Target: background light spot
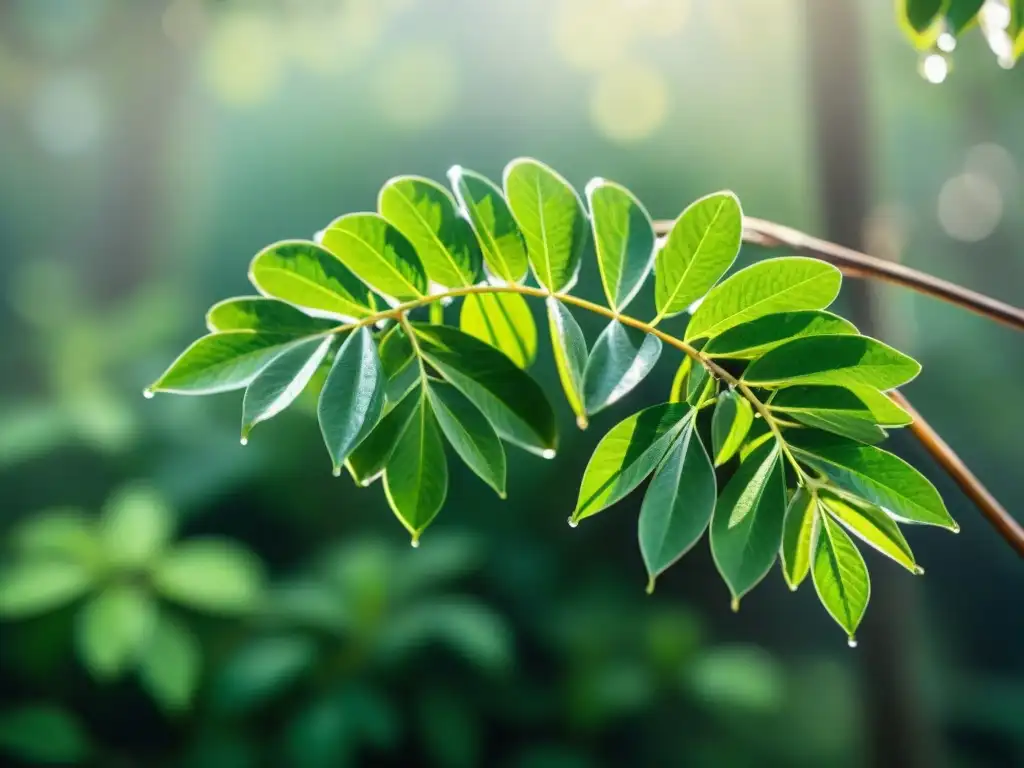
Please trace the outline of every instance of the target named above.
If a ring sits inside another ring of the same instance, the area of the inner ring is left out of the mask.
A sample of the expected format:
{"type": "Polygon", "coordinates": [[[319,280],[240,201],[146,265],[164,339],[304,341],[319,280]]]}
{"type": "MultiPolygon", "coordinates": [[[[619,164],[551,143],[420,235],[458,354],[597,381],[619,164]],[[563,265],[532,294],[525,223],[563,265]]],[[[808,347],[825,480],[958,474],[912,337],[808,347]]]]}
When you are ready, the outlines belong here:
{"type": "Polygon", "coordinates": [[[71,155],[80,153],[92,147],[100,137],[105,123],[105,115],[97,84],[93,76],[84,72],[68,72],[53,77],[43,82],[33,95],[28,117],[32,131],[40,145],[47,151],[57,155],[71,155]]]}
{"type": "Polygon", "coordinates": [[[250,12],[230,12],[221,17],[215,26],[206,52],[204,75],[209,86],[225,102],[235,105],[253,105],[266,100],[276,91],[282,79],[282,60],[278,36],[269,20],[261,15],[250,12]]]}
{"type": "Polygon", "coordinates": [[[999,188],[990,178],[969,172],[951,178],[943,185],[938,198],[938,222],[950,237],[967,242],[977,242],[991,235],[1001,219],[1003,212],[1003,201],[999,188]]]}
{"type": "Polygon", "coordinates": [[[649,136],[662,126],[667,116],[669,97],[667,84],[664,77],[658,70],[643,64],[633,64],[619,67],[601,76],[595,84],[592,92],[590,108],[592,120],[601,134],[615,141],[624,142],[638,141],[649,136]]]}
{"type": "Polygon", "coordinates": [[[448,49],[432,43],[412,44],[388,57],[378,71],[375,84],[377,101],[382,114],[389,122],[404,129],[414,129],[426,127],[442,121],[454,106],[457,93],[457,66],[452,54],[448,49]]]}

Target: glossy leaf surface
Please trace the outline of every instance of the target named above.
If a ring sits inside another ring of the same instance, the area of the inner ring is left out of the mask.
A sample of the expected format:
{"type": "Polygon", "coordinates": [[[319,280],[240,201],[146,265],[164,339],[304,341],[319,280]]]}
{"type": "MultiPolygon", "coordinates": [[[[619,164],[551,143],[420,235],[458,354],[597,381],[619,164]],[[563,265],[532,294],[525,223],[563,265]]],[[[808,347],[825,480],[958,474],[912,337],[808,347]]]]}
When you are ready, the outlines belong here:
{"type": "Polygon", "coordinates": [[[589,355],[584,372],[584,400],[587,412],[593,414],[618,401],[636,387],[652,370],[661,353],[662,343],[657,337],[623,324],[616,320],[612,320],[597,339],[589,355]]]}
{"type": "Polygon", "coordinates": [[[534,362],[537,352],[537,330],[530,307],[521,295],[512,293],[494,293],[490,294],[473,294],[465,297],[460,313],[459,326],[462,331],[489,344],[503,353],[520,368],[527,368],[534,362]]]}
{"type": "Polygon", "coordinates": [[[818,310],[806,310],[771,314],[729,329],[709,341],[702,351],[710,357],[724,357],[736,359],[754,359],[790,340],[798,337],[839,334],[857,334],[857,328],[848,321],[831,313],[818,310]]]}
{"type": "Polygon", "coordinates": [[[728,461],[736,454],[747,435],[753,422],[753,411],[749,401],[734,390],[728,390],[719,394],[712,421],[712,438],[714,466],[720,466],[728,461]]]}
{"type": "Polygon", "coordinates": [[[430,402],[424,393],[416,399],[416,407],[405,430],[390,457],[384,475],[384,486],[390,506],[416,542],[423,531],[439,512],[447,493],[448,475],[443,443],[430,402]]]}
{"type": "Polygon", "coordinates": [[[485,177],[470,170],[455,166],[448,173],[450,184],[460,205],[467,215],[478,238],[488,270],[502,281],[513,283],[520,282],[528,270],[526,244],[501,189],[485,177]]]}
{"type": "Polygon", "coordinates": [[[289,406],[302,393],[325,358],[334,340],[332,336],[317,337],[296,343],[288,348],[270,362],[247,387],[243,401],[242,438],[246,439],[253,426],[278,414],[289,406]]]}
{"type": "Polygon", "coordinates": [[[610,307],[614,310],[622,310],[633,298],[642,286],[650,271],[654,258],[655,236],[650,216],[641,203],[626,189],[620,185],[601,179],[594,179],[587,186],[585,191],[590,211],[594,243],[602,285],[610,307]]]}
{"type": "Polygon", "coordinates": [[[444,382],[432,381],[428,387],[428,394],[438,423],[445,437],[470,469],[495,490],[501,498],[505,498],[506,460],[504,449],[496,432],[478,408],[455,387],[444,382]]]}
{"type": "Polygon", "coordinates": [[[333,221],[324,232],[322,244],[364,282],[384,294],[400,301],[416,299],[427,293],[427,277],[422,263],[413,246],[401,232],[381,216],[371,213],[357,213],[343,216],[333,221]]]}
{"type": "Polygon", "coordinates": [[[853,643],[853,637],[866,609],[870,594],[870,583],[867,568],[860,553],[846,532],[827,515],[821,514],[820,527],[815,546],[812,571],[814,584],[820,600],[830,614],[845,631],[853,643]]]}
{"type": "Polygon", "coordinates": [[[806,491],[806,487],[800,486],[794,493],[787,506],[784,519],[782,544],[780,553],[784,577],[791,590],[796,590],[808,574],[812,557],[818,509],[816,498],[806,491]]]}
{"type": "Polygon", "coordinates": [[[587,343],[581,329],[569,309],[555,298],[549,297],[546,302],[553,355],[564,393],[580,427],[585,428],[588,423],[587,413],[584,401],[584,378],[588,357],[587,343]]]}

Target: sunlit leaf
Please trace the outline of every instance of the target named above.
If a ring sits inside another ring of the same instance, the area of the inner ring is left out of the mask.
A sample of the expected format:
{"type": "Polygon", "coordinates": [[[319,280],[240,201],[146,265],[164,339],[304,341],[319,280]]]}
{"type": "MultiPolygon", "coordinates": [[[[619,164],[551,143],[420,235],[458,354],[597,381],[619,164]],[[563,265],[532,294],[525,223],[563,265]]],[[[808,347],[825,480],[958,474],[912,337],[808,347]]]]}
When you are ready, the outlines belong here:
{"type": "Polygon", "coordinates": [[[335,475],[340,473],[340,468],[350,453],[377,423],[383,408],[385,391],[383,369],[370,331],[364,327],[353,332],[341,346],[320,395],[318,405],[318,417],[322,433],[333,463],[335,475]]]}
{"type": "Polygon", "coordinates": [[[462,331],[489,344],[499,350],[521,368],[527,368],[535,361],[537,350],[537,329],[529,307],[522,295],[511,293],[492,293],[488,294],[472,294],[465,297],[460,313],[459,326],[462,331]]]}
{"type": "Polygon", "coordinates": [[[427,291],[427,277],[422,263],[413,246],[401,232],[381,216],[371,213],[357,213],[343,216],[333,221],[324,232],[322,245],[368,285],[386,295],[401,301],[422,297],[427,291]]]}
{"type": "Polygon", "coordinates": [[[707,527],[714,509],[717,491],[714,470],[695,428],[695,412],[691,411],[681,432],[654,475],[644,497],[638,523],[638,536],[642,556],[650,578],[649,589],[653,588],[655,578],[683,556],[699,539],[707,527]]]}
{"type": "Polygon", "coordinates": [[[719,496],[712,519],[710,531],[711,550],[716,566],[732,593],[735,607],[740,599],[763,579],[774,563],[781,544],[783,523],[786,507],[785,482],[781,452],[776,441],[769,441],[750,454],[730,480],[719,496]]]}
{"type": "Polygon", "coordinates": [[[683,359],[674,376],[670,392],[670,402],[680,402],[686,399],[689,381],[692,372],[693,364],[692,359],[687,354],[683,359]]]}
{"type": "Polygon", "coordinates": [[[711,194],[698,200],[686,208],[674,223],[665,243],[657,255],[655,267],[655,297],[659,317],[674,315],[684,311],[698,299],[706,295],[732,265],[739,251],[742,235],[742,212],[738,198],[728,191],[711,194]]]}
{"type": "MultiPolygon", "coordinates": [[[[772,411],[783,414],[805,425],[826,430],[872,445],[886,438],[886,433],[876,425],[877,418],[862,397],[847,388],[835,386],[794,386],[780,390],[768,405],[772,411]]],[[[882,395],[878,395],[888,402],[892,402],[882,395]]]]}
{"type": "Polygon", "coordinates": [[[625,497],[658,467],[692,415],[692,409],[685,403],[667,403],[650,407],[632,415],[617,424],[602,438],[589,461],[582,480],[578,501],[571,518],[574,523],[599,512],[625,497]]]}
{"type": "Polygon", "coordinates": [[[139,661],[139,675],[143,686],[166,712],[179,713],[188,709],[198,684],[201,668],[201,651],[198,638],[184,625],[163,611],[158,618],[149,635],[139,661]]]}
{"type": "Polygon", "coordinates": [[[378,350],[384,375],[389,379],[395,376],[414,360],[415,355],[414,350],[404,328],[400,325],[396,324],[384,334],[380,340],[378,350]]]}
{"type": "Polygon", "coordinates": [[[868,386],[883,390],[898,387],[912,380],[920,371],[921,365],[908,356],[874,339],[858,335],[834,335],[793,339],[770,351],[750,364],[742,377],[747,383],[759,386],[771,386],[805,384],[844,386],[868,386]]]}
{"type": "Polygon", "coordinates": [[[904,31],[913,43],[921,50],[926,50],[934,43],[942,29],[942,11],[950,0],[896,0],[896,8],[897,18],[904,31]]]}
{"type": "Polygon", "coordinates": [[[434,413],[426,394],[421,392],[409,423],[389,459],[384,474],[384,485],[388,501],[393,511],[412,536],[414,544],[440,510],[447,494],[448,472],[443,443],[434,413]]]}
{"type": "Polygon", "coordinates": [[[505,195],[526,242],[529,260],[534,274],[540,284],[552,292],[568,290],[575,283],[587,237],[587,217],[583,205],[574,189],[560,176],[544,164],[528,158],[522,158],[512,161],[506,166],[503,179],[505,195]]]}
{"type": "Polygon", "coordinates": [[[815,587],[821,601],[828,612],[847,633],[851,643],[866,609],[870,594],[870,581],[866,566],[860,553],[846,532],[826,514],[820,514],[820,525],[814,552],[812,573],[815,587]]]}
{"type": "Polygon", "coordinates": [[[771,314],[729,329],[709,341],[702,351],[709,357],[724,357],[736,359],[754,359],[792,339],[800,337],[839,334],[857,334],[857,329],[850,322],[832,313],[816,310],[806,310],[771,314]]]}
{"type": "MultiPolygon", "coordinates": [[[[212,333],[237,330],[259,331],[292,336],[298,338],[327,332],[338,326],[338,321],[310,316],[290,304],[277,299],[260,296],[247,296],[226,299],[212,306],[206,314],[206,325],[212,333]]],[[[339,263],[328,253],[327,258],[339,263]]]]}
{"type": "Polygon", "coordinates": [[[958,532],[959,527],[950,516],[934,486],[914,468],[898,457],[874,446],[864,445],[842,437],[810,429],[790,431],[786,439],[802,461],[806,461],[822,471],[840,487],[886,509],[899,518],[912,522],[939,526],[958,532]]]}
{"type": "Polygon", "coordinates": [[[588,355],[586,340],[578,324],[567,307],[553,297],[549,297],[546,301],[553,355],[560,380],[568,402],[576,417],[578,426],[585,429],[588,423],[583,393],[584,376],[588,355]]]}
{"type": "Polygon", "coordinates": [[[405,394],[403,398],[379,420],[376,425],[348,456],[345,464],[355,482],[362,486],[369,485],[383,473],[392,454],[418,407],[421,394],[419,388],[415,387],[405,394]]]}
{"type": "Polygon", "coordinates": [[[794,493],[786,509],[783,526],[783,534],[780,554],[784,578],[791,590],[796,590],[808,574],[812,556],[817,516],[817,499],[801,485],[794,493]]]}
{"type": "Polygon", "coordinates": [[[470,400],[452,385],[436,380],[429,383],[427,390],[438,424],[455,451],[474,472],[497,492],[500,497],[505,498],[506,459],[503,447],[494,429],[481,412],[470,400]]]}
{"type": "Polygon", "coordinates": [[[877,550],[895,561],[915,574],[921,573],[908,543],[894,520],[883,510],[871,504],[849,502],[839,497],[826,492],[821,494],[820,499],[822,507],[852,533],[877,550]]]}
{"type": "Polygon", "coordinates": [[[94,574],[80,563],[57,560],[32,559],[10,564],[0,570],[0,616],[13,619],[23,619],[57,609],[73,601],[87,591],[93,583],[94,574]]]}
{"type": "Polygon", "coordinates": [[[887,395],[872,387],[857,385],[848,387],[869,409],[876,423],[884,427],[897,427],[909,425],[913,422],[913,418],[908,412],[898,405],[887,395]]]}
{"type": "Polygon", "coordinates": [[[292,345],[271,361],[247,387],[243,398],[241,435],[243,440],[247,439],[250,431],[256,424],[269,419],[286,409],[302,393],[325,358],[336,338],[333,334],[323,337],[315,337],[292,345]]]}
{"type": "Polygon", "coordinates": [[[214,613],[232,614],[248,612],[257,606],[262,597],[264,576],[261,563],[250,551],[231,541],[211,538],[188,541],[169,551],[153,570],[152,578],[154,587],[166,598],[187,606],[214,613]]]}
{"type": "Polygon", "coordinates": [[[834,413],[825,413],[821,414],[811,411],[792,413],[793,418],[798,422],[806,426],[823,430],[867,444],[876,444],[883,441],[888,434],[871,420],[848,414],[834,413]]]}
{"type": "Polygon", "coordinates": [[[620,185],[603,179],[593,179],[585,189],[591,217],[591,223],[600,276],[609,305],[615,312],[624,309],[640,289],[650,271],[654,257],[655,235],[649,213],[630,191],[620,185]]]}
{"type": "Polygon", "coordinates": [[[686,329],[685,340],[689,341],[707,337],[714,337],[728,329],[770,314],[793,311],[823,309],[835,299],[840,288],[841,274],[836,267],[816,259],[801,257],[781,257],[758,262],[736,273],[710,291],[695,312],[686,329]]]}
{"type": "Polygon", "coordinates": [[[57,707],[45,705],[32,705],[5,711],[0,716],[0,751],[18,758],[28,765],[68,765],[80,763],[88,759],[93,750],[89,738],[72,714],[57,707]]]}
{"type": "Polygon", "coordinates": [[[505,356],[487,344],[452,327],[415,325],[415,329],[423,355],[444,377],[466,395],[485,415],[501,437],[543,455],[552,456],[557,446],[557,432],[554,412],[543,391],[537,383],[505,356]]]}
{"type": "Polygon", "coordinates": [[[730,389],[721,393],[718,398],[712,421],[712,438],[714,466],[720,466],[728,461],[736,454],[747,435],[753,422],[753,411],[749,401],[734,390],[730,389]]]}
{"type": "Polygon", "coordinates": [[[115,584],[106,588],[88,602],[77,616],[76,645],[83,662],[93,676],[102,681],[118,676],[137,662],[157,618],[157,607],[151,597],[140,587],[128,584],[115,584]]]}
{"type": "Polygon", "coordinates": [[[120,489],[105,505],[98,527],[98,534],[108,561],[122,567],[138,567],[147,564],[161,553],[171,538],[175,517],[164,499],[152,489],[137,484],[120,489]]]}
{"type": "Polygon", "coordinates": [[[584,374],[584,400],[588,414],[593,414],[616,402],[630,392],[650,373],[660,356],[662,344],[659,338],[612,319],[598,338],[590,352],[584,374]]]}
{"type": "Polygon", "coordinates": [[[348,267],[326,248],[309,241],[284,241],[269,246],[254,257],[249,269],[250,282],[265,296],[276,298],[295,305],[342,318],[358,319],[371,315],[377,309],[371,291],[348,267]]]}
{"type": "Polygon", "coordinates": [[[412,176],[401,176],[389,180],[379,192],[378,211],[412,243],[430,279],[437,284],[447,287],[472,285],[480,277],[482,258],[477,239],[469,223],[457,213],[455,201],[449,192],[437,183],[425,178],[412,176]]]}
{"type": "Polygon", "coordinates": [[[460,205],[468,217],[481,245],[485,262],[491,274],[506,282],[513,283],[520,282],[528,270],[528,262],[525,241],[500,189],[488,179],[470,170],[455,166],[448,173],[451,186],[460,205]]]}

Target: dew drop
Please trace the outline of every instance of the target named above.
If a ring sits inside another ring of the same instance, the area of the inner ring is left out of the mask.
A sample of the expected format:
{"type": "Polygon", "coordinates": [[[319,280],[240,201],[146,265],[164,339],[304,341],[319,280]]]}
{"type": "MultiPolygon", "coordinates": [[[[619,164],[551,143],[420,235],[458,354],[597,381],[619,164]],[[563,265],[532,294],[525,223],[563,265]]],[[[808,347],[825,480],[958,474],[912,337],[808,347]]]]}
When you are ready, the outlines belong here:
{"type": "Polygon", "coordinates": [[[924,575],[925,571],[925,570],[922,566],[918,565],[916,565],[914,569],[914,574],[917,575],[924,575]]]}
{"type": "Polygon", "coordinates": [[[553,459],[556,455],[556,451],[552,449],[545,449],[541,454],[543,458],[548,459],[553,459]]]}
{"type": "Polygon", "coordinates": [[[578,525],[579,523],[570,516],[568,519],[568,523],[569,527],[575,529],[578,525]]]}
{"type": "Polygon", "coordinates": [[[954,522],[952,529],[951,527],[951,532],[955,534],[959,533],[961,529],[960,528],[959,524],[954,522]]]}
{"type": "Polygon", "coordinates": [[[153,391],[149,389],[144,389],[142,394],[145,399],[153,399],[154,395],[153,391]]]}
{"type": "Polygon", "coordinates": [[[948,32],[942,32],[937,39],[937,45],[940,50],[946,53],[949,53],[955,50],[957,43],[956,37],[952,34],[948,32]]]}
{"type": "Polygon", "coordinates": [[[949,62],[943,54],[939,53],[929,53],[921,60],[920,67],[921,75],[929,82],[935,84],[939,84],[945,81],[949,72],[949,62]]]}
{"type": "Polygon", "coordinates": [[[731,610],[735,613],[739,611],[740,606],[740,602],[738,598],[733,598],[730,604],[731,610]]]}
{"type": "Polygon", "coordinates": [[[246,446],[249,442],[247,437],[244,436],[240,438],[240,443],[242,446],[246,446]]]}
{"type": "Polygon", "coordinates": [[[583,415],[578,415],[576,421],[577,425],[580,430],[586,430],[589,424],[587,418],[583,415]]]}
{"type": "Polygon", "coordinates": [[[335,477],[339,477],[341,474],[341,466],[337,466],[332,469],[332,475],[335,477]]]}
{"type": "Polygon", "coordinates": [[[411,547],[414,548],[419,548],[420,544],[419,539],[414,537],[411,541],[411,547]]]}
{"type": "Polygon", "coordinates": [[[852,648],[856,648],[858,643],[855,637],[851,636],[848,639],[848,647],[852,648]]]}

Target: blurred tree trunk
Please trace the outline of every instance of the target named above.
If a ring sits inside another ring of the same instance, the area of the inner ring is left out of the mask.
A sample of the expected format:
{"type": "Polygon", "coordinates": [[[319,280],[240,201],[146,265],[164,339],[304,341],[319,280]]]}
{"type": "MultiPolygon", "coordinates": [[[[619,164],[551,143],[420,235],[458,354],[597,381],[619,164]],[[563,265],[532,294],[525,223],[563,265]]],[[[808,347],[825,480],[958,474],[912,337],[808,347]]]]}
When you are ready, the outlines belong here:
{"type": "MultiPolygon", "coordinates": [[[[864,40],[859,4],[854,0],[805,0],[809,83],[809,107],[816,150],[818,194],[827,239],[862,250],[871,194],[868,95],[865,81],[864,40]]],[[[873,589],[871,603],[860,633],[863,668],[868,765],[886,768],[934,768],[939,765],[935,739],[920,694],[919,668],[913,650],[916,644],[916,586],[911,579],[885,571],[873,589]]],[[[880,327],[875,294],[866,280],[847,280],[843,288],[854,322],[864,333],[886,335],[880,327]]]]}

